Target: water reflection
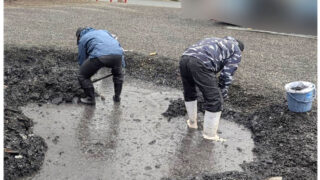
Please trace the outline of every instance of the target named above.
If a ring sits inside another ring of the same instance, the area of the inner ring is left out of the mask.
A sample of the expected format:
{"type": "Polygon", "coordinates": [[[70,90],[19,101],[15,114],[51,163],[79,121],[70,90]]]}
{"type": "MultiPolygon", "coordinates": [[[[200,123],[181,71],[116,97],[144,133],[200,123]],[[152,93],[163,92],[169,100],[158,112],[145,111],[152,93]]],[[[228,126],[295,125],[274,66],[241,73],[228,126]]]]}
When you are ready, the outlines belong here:
{"type": "Polygon", "coordinates": [[[197,174],[204,171],[204,170],[210,168],[208,167],[213,167],[212,159],[214,158],[212,153],[214,148],[214,144],[210,141],[203,139],[200,131],[194,130],[188,130],[184,137],[182,138],[181,142],[176,151],[175,157],[171,168],[170,175],[174,177],[178,177],[187,178],[188,176],[197,174]]]}
{"type": "Polygon", "coordinates": [[[78,128],[78,138],[80,142],[80,148],[88,157],[99,158],[105,158],[109,159],[114,152],[117,144],[117,140],[119,127],[119,124],[122,118],[122,110],[120,104],[114,104],[111,111],[96,111],[96,107],[92,106],[85,106],[83,112],[78,128]],[[95,116],[95,112],[100,114],[95,116]]]}

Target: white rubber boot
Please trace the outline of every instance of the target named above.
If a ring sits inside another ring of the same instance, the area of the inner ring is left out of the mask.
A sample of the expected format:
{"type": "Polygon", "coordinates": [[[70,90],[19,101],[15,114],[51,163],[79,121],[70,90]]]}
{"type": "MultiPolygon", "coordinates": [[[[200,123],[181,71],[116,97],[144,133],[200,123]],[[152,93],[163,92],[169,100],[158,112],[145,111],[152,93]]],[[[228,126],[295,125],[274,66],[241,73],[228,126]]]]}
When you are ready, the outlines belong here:
{"type": "Polygon", "coordinates": [[[217,133],[218,128],[221,115],[221,111],[212,113],[214,112],[205,111],[204,121],[203,130],[203,137],[206,139],[216,141],[225,141],[224,139],[220,138],[219,137],[217,133]]]}
{"type": "Polygon", "coordinates": [[[187,120],[187,124],[189,128],[197,129],[198,128],[197,123],[197,100],[193,101],[185,102],[185,104],[188,116],[189,119],[187,120]]]}

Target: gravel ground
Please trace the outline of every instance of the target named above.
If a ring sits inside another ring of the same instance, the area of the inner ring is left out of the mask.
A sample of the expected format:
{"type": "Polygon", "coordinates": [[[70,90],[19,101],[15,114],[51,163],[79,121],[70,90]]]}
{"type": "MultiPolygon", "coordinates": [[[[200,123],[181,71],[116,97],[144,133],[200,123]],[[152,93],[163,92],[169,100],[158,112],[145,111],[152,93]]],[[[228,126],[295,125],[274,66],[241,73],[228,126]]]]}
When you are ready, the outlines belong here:
{"type": "Polygon", "coordinates": [[[26,3],[6,4],[4,11],[4,39],[5,44],[16,44],[26,46],[53,46],[71,49],[76,52],[76,47],[74,34],[78,26],[91,26],[98,29],[106,29],[118,35],[121,43],[124,49],[133,50],[144,53],[156,52],[160,55],[166,56],[177,60],[185,48],[203,38],[212,36],[221,37],[228,35],[241,39],[245,44],[245,51],[243,54],[243,59],[235,77],[235,83],[239,84],[247,87],[248,91],[255,93],[270,94],[270,96],[275,96],[274,90],[278,91],[282,97],[285,93],[283,88],[285,84],[292,81],[301,80],[310,81],[316,84],[317,40],[295,37],[231,30],[226,29],[224,25],[210,21],[185,19],[181,17],[182,9],[138,6],[123,4],[101,2],[97,3],[72,3],[64,4],[32,3],[24,4],[26,3]]]}

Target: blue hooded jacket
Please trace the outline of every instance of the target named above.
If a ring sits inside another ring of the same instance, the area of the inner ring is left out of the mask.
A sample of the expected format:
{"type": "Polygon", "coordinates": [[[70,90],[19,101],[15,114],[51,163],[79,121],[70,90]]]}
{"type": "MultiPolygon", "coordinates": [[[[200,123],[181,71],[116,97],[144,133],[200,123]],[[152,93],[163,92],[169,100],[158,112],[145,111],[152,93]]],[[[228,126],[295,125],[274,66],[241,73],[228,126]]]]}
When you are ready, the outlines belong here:
{"type": "Polygon", "coordinates": [[[122,55],[122,64],[123,68],[125,65],[124,58],[123,49],[120,44],[108,31],[104,30],[98,30],[88,27],[81,31],[80,36],[80,38],[78,46],[78,62],[80,66],[82,65],[85,60],[89,57],[91,59],[107,55],[122,55]]]}

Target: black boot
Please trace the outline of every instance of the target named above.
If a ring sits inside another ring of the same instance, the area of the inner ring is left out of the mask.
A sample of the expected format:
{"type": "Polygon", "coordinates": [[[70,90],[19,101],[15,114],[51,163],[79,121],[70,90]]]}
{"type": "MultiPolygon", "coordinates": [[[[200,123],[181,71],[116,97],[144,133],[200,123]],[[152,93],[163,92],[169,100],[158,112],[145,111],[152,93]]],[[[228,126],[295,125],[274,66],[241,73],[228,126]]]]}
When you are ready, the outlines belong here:
{"type": "Polygon", "coordinates": [[[122,83],[116,83],[118,84],[114,84],[114,89],[115,95],[113,96],[113,100],[116,102],[120,102],[121,101],[120,94],[121,96],[122,87],[122,83]]]}
{"type": "Polygon", "coordinates": [[[95,105],[95,99],[94,92],[94,88],[85,88],[84,91],[86,95],[86,96],[85,98],[81,98],[80,101],[81,102],[85,104],[91,105],[95,105]]]}

